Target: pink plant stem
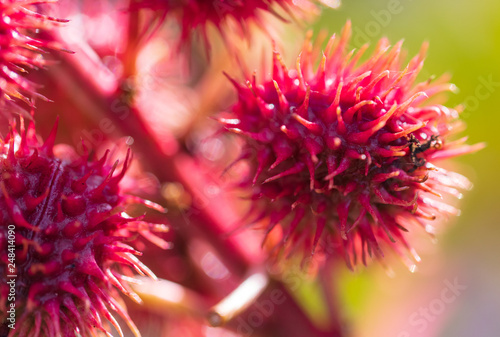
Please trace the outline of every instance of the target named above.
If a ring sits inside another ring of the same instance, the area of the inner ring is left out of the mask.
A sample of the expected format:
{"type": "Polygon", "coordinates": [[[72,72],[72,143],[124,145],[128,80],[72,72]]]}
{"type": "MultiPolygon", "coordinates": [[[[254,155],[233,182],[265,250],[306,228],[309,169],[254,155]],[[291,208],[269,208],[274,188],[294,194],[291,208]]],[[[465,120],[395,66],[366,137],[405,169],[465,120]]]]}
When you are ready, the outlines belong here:
{"type": "MultiPolygon", "coordinates": [[[[322,337],[342,337],[343,333],[338,325],[335,325],[324,330],[317,327],[305,316],[303,310],[288,294],[288,290],[281,283],[277,283],[275,288],[283,290],[286,295],[288,296],[286,301],[279,310],[276,311],[276,320],[279,322],[276,329],[280,330],[283,336],[290,336],[303,337],[307,336],[322,337]]],[[[333,320],[339,319],[336,317],[329,318],[333,320]]]]}
{"type": "Polygon", "coordinates": [[[136,107],[132,106],[117,80],[105,75],[110,72],[88,51],[90,47],[79,44],[71,48],[77,53],[71,57],[61,54],[63,61],[59,66],[53,68],[51,72],[56,78],[61,88],[67,90],[67,95],[73,102],[76,108],[80,109],[82,114],[90,116],[98,126],[106,119],[110,120],[122,133],[133,137],[136,153],[145,154],[143,162],[146,169],[154,173],[162,182],[171,181],[179,181],[193,198],[194,202],[186,220],[190,217],[199,220],[192,223],[200,223],[204,225],[202,229],[206,236],[228,261],[236,273],[241,276],[245,272],[248,265],[262,260],[261,255],[257,253],[261,248],[248,249],[248,242],[242,242],[235,236],[223,236],[228,232],[227,228],[239,222],[240,218],[230,200],[221,192],[215,197],[206,197],[207,186],[218,186],[222,185],[208,176],[192,157],[180,151],[178,141],[165,129],[161,136],[156,136],[140,118],[141,114],[136,107]]]}
{"type": "Polygon", "coordinates": [[[326,268],[321,268],[318,273],[319,283],[320,283],[327,306],[328,312],[328,316],[330,319],[330,327],[331,327],[340,331],[342,326],[341,317],[338,294],[336,290],[338,286],[338,282],[336,277],[338,274],[339,263],[341,263],[344,261],[336,261],[326,268]]]}
{"type": "MultiPolygon", "coordinates": [[[[128,78],[132,76],[136,73],[136,67],[137,53],[139,49],[138,45],[140,42],[139,34],[140,36],[140,12],[136,10],[131,10],[128,16],[129,21],[128,24],[127,40],[127,44],[123,57],[124,72],[123,77],[128,78]]],[[[132,1],[129,2],[132,3],[132,1]]]]}

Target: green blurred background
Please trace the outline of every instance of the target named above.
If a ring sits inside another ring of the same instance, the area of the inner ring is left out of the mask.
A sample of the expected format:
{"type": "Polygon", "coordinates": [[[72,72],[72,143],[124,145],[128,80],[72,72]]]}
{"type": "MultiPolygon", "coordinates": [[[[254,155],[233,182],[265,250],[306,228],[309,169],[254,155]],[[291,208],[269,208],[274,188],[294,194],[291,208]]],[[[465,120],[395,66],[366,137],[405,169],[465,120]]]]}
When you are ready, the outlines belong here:
{"type": "Polygon", "coordinates": [[[469,128],[462,134],[470,136],[469,143],[487,142],[487,148],[477,153],[456,159],[455,170],[469,177],[474,184],[473,190],[467,193],[461,201],[462,216],[452,220],[445,233],[439,233],[437,246],[427,238],[417,248],[423,260],[413,275],[399,261],[391,261],[396,273],[396,278],[389,278],[382,269],[377,267],[355,273],[346,272],[341,275],[340,286],[346,319],[350,322],[353,335],[359,337],[404,337],[427,336],[454,337],[500,337],[500,203],[500,181],[498,177],[500,165],[500,61],[500,2],[495,0],[477,1],[433,0],[344,0],[339,10],[325,10],[321,18],[315,25],[315,31],[326,28],[330,33],[339,32],[348,18],[352,20],[354,47],[369,40],[372,45],[382,36],[387,36],[393,44],[401,39],[405,39],[404,46],[410,57],[418,53],[422,41],[430,41],[430,47],[423,72],[427,75],[449,73],[460,91],[449,95],[448,106],[452,107],[465,102],[466,108],[462,115],[469,128]],[[454,283],[455,297],[448,289],[454,283]]]}

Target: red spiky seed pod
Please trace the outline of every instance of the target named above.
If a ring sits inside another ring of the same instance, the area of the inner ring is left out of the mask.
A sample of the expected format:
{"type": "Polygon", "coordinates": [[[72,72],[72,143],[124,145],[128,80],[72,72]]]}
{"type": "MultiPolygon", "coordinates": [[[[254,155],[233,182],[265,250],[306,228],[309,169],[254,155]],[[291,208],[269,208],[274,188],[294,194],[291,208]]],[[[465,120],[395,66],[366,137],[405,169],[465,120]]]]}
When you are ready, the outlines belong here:
{"type": "MultiPolygon", "coordinates": [[[[248,33],[248,23],[252,22],[261,27],[264,27],[264,23],[261,13],[268,12],[282,18],[275,9],[280,8],[287,13],[291,15],[293,10],[298,7],[295,1],[289,0],[215,0],[211,1],[199,0],[178,1],[174,0],[136,0],[131,3],[131,9],[148,8],[157,12],[159,17],[163,20],[167,15],[176,17],[179,23],[181,31],[181,42],[188,42],[194,31],[199,31],[206,46],[210,46],[209,39],[207,35],[207,29],[209,25],[213,25],[224,37],[225,33],[225,26],[230,18],[234,20],[237,28],[243,36],[248,33]]],[[[306,0],[302,2],[302,6],[311,5],[312,1],[306,0]]]]}
{"type": "MultiPolygon", "coordinates": [[[[135,273],[154,277],[153,273],[136,258],[140,253],[127,244],[139,233],[146,233],[146,238],[154,234],[147,232],[152,225],[130,217],[124,211],[128,204],[138,202],[137,198],[122,194],[118,185],[125,173],[130,162],[130,155],[125,160],[120,173],[114,175],[118,162],[110,166],[106,160],[109,150],[99,161],[90,161],[73,153],[62,153],[56,156],[53,151],[56,127],[42,146],[37,141],[32,123],[26,134],[21,121],[21,133],[17,133],[14,126],[6,139],[0,139],[0,319],[2,336],[42,336],[47,337],[70,336],[94,336],[101,331],[108,336],[108,321],[123,335],[119,326],[111,312],[119,314],[136,336],[140,335],[120,301],[119,292],[124,293],[137,302],[141,301],[127,284],[135,273]],[[11,307],[15,307],[15,329],[8,328],[12,321],[11,307]]],[[[154,242],[167,245],[156,236],[154,242]]]]}
{"type": "Polygon", "coordinates": [[[345,52],[351,32],[349,21],[339,38],[334,35],[326,46],[317,71],[312,70],[320,51],[307,41],[297,63],[297,70],[287,70],[278,53],[274,52],[272,78],[258,84],[255,75],[242,85],[232,80],[238,92],[238,101],[221,121],[227,131],[238,135],[244,140],[243,151],[238,160],[247,160],[251,174],[240,185],[249,190],[253,201],[250,212],[257,214],[257,220],[268,219],[267,234],[276,227],[281,228],[282,236],[274,245],[274,250],[289,255],[301,247],[303,252],[314,252],[316,248],[324,252],[343,255],[349,267],[356,263],[360,255],[365,265],[368,255],[383,256],[380,243],[386,243],[399,253],[410,266],[415,266],[401,250],[406,247],[417,262],[419,258],[407,242],[403,233],[419,225],[431,233],[436,215],[457,214],[459,210],[439,200],[442,192],[458,196],[458,189],[467,189],[471,184],[463,176],[434,166],[435,161],[479,150],[483,144],[472,146],[464,145],[465,139],[449,141],[457,129],[457,111],[438,104],[427,103],[430,97],[453,88],[442,80],[414,83],[423,63],[426,46],[402,71],[400,51],[401,42],[390,49],[387,39],[380,40],[372,56],[364,63],[357,65],[367,45],[356,52],[345,52]]]}
{"type": "Polygon", "coordinates": [[[68,22],[42,14],[37,11],[37,6],[46,3],[51,3],[55,1],[11,0],[0,0],[0,106],[9,105],[8,109],[2,108],[2,111],[6,110],[10,112],[22,112],[15,104],[9,104],[13,101],[24,101],[29,107],[33,107],[33,98],[45,98],[37,93],[38,86],[22,75],[30,70],[46,67],[47,62],[42,54],[49,49],[56,49],[63,50],[62,46],[57,42],[40,38],[39,30],[44,30],[54,23],[68,22]]]}

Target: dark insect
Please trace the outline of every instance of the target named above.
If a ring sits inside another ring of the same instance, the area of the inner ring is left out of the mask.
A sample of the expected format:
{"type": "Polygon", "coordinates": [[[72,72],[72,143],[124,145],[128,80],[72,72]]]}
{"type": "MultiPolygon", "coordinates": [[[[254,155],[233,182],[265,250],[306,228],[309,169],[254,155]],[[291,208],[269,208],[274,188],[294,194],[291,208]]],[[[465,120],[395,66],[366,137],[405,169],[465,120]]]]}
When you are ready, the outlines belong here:
{"type": "Polygon", "coordinates": [[[422,153],[430,148],[439,149],[442,147],[442,142],[439,138],[439,135],[432,135],[428,141],[422,144],[420,142],[412,133],[408,139],[408,146],[409,146],[411,162],[413,163],[414,167],[409,171],[412,172],[416,170],[416,169],[425,165],[426,159],[417,157],[417,154],[422,153]]]}

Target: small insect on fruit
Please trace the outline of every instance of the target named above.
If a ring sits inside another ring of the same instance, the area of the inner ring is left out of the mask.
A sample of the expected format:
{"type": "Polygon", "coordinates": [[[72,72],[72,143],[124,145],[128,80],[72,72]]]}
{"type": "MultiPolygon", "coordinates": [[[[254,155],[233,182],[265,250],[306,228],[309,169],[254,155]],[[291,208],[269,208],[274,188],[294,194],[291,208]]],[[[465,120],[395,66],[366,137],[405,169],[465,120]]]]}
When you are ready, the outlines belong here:
{"type": "Polygon", "coordinates": [[[417,154],[422,153],[426,151],[431,148],[438,150],[442,148],[442,142],[438,135],[432,135],[428,141],[422,144],[420,142],[412,133],[408,138],[408,144],[410,152],[410,157],[412,162],[414,166],[410,171],[411,172],[415,171],[419,167],[425,166],[426,159],[417,157],[417,154]]]}

